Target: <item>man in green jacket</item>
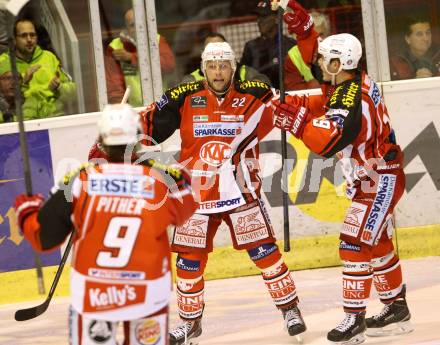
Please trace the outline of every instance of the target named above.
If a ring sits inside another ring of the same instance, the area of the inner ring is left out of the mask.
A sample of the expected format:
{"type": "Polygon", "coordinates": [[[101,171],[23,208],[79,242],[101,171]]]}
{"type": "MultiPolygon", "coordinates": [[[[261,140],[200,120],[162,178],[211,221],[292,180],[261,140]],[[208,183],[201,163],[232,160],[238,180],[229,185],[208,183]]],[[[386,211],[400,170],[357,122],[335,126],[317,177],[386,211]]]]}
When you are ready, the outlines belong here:
{"type": "MultiPolygon", "coordinates": [[[[22,108],[24,120],[64,115],[64,103],[76,96],[76,86],[68,74],[63,71],[59,59],[52,53],[43,49],[37,45],[37,35],[34,22],[28,19],[18,19],[14,25],[15,51],[18,71],[22,77],[22,84],[21,88],[24,96],[24,103],[22,108]]],[[[9,63],[9,55],[5,53],[0,56],[0,64],[9,63]]]]}
{"type": "Polygon", "coordinates": [[[13,76],[10,65],[9,61],[6,63],[0,63],[0,123],[5,122],[10,122],[14,121],[15,111],[15,92],[13,80],[13,76]]]}

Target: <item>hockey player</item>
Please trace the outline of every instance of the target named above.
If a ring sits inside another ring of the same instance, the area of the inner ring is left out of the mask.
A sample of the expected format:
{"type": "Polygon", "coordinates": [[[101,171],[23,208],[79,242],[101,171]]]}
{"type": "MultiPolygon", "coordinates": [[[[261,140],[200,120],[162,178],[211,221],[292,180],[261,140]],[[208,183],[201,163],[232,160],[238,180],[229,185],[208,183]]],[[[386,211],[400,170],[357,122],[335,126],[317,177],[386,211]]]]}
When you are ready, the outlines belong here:
{"type": "Polygon", "coordinates": [[[141,114],[144,133],[155,143],[164,141],[179,128],[182,141],[180,159],[192,172],[192,182],[198,192],[199,209],[184,225],[175,227],[172,243],[172,250],[178,253],[177,262],[177,296],[179,315],[185,323],[170,332],[170,345],[183,344],[187,339],[196,338],[202,333],[201,321],[205,304],[204,299],[204,272],[209,253],[213,250],[213,238],[222,221],[228,225],[234,248],[247,250],[250,257],[261,271],[264,282],[277,308],[281,310],[291,336],[304,332],[306,328],[297,305],[298,299],[292,275],[284,262],[276,244],[272,226],[260,192],[261,187],[258,166],[259,142],[272,128],[272,109],[265,104],[273,97],[268,85],[259,81],[235,81],[233,77],[236,67],[235,55],[228,43],[209,43],[203,52],[201,67],[206,79],[194,83],[182,84],[168,90],[159,101],[151,105],[141,114]]]}
{"type": "Polygon", "coordinates": [[[71,345],[90,345],[95,344],[116,345],[116,329],[119,321],[123,322],[125,345],[157,344],[168,345],[168,305],[172,284],[170,270],[170,250],[166,229],[169,224],[182,225],[197,208],[188,179],[182,171],[157,164],[150,160],[144,165],[124,164],[124,152],[136,142],[139,126],[139,115],[128,105],[108,106],[103,112],[99,125],[103,146],[111,163],[99,165],[90,164],[65,178],[59,186],[52,189],[49,198],[45,203],[41,195],[26,196],[22,194],[16,198],[15,207],[19,225],[27,239],[38,252],[52,250],[62,244],[69,233],[75,231],[71,276],[72,303],[69,320],[71,345]]]}
{"type": "MultiPolygon", "coordinates": [[[[236,71],[233,77],[240,81],[249,80],[258,80],[268,84],[271,84],[270,79],[266,75],[262,74],[255,69],[249,66],[245,65],[237,65],[236,71]]],[[[215,32],[210,32],[205,36],[203,49],[207,44],[211,43],[220,42],[227,42],[225,37],[221,33],[215,32]]],[[[202,72],[200,68],[189,74],[185,75],[182,80],[182,83],[185,83],[197,81],[205,79],[205,77],[202,72]]]]}
{"type": "MultiPolygon", "coordinates": [[[[392,130],[389,116],[378,86],[359,66],[363,48],[357,38],[349,34],[337,34],[329,37],[320,42],[317,48],[318,62],[323,74],[323,97],[292,96],[286,98],[286,103],[274,102],[275,126],[290,132],[297,138],[301,139],[310,150],[327,158],[335,156],[341,160],[341,166],[347,181],[347,195],[352,201],[341,230],[339,251],[343,266],[343,304],[346,315],[344,320],[326,336],[333,344],[354,344],[364,341],[363,333],[374,336],[409,332],[413,329],[409,323],[410,314],[405,298],[405,286],[402,282],[401,267],[391,239],[393,231],[393,210],[404,192],[405,178],[403,170],[403,155],[392,130]],[[376,289],[381,300],[385,305],[380,313],[365,320],[366,307],[372,283],[376,289]]],[[[295,33],[311,63],[318,44],[310,16],[296,1],[290,0],[287,6],[290,11],[284,17],[290,31],[295,33]]]]}

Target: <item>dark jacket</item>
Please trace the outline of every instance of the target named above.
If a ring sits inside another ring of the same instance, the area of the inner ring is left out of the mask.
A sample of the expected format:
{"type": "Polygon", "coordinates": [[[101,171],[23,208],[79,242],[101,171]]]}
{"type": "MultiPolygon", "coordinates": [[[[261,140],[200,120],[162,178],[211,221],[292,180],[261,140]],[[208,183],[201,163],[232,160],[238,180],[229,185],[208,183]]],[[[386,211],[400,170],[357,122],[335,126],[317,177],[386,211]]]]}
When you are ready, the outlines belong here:
{"type": "Polygon", "coordinates": [[[422,58],[416,58],[411,52],[408,48],[392,57],[391,56],[390,63],[391,80],[405,79],[409,79],[416,78],[416,73],[418,69],[424,68],[428,68],[432,72],[432,76],[440,76],[440,47],[433,45],[422,58]]]}
{"type": "MultiPolygon", "coordinates": [[[[274,87],[279,89],[278,44],[278,39],[276,35],[272,40],[261,36],[249,41],[245,45],[242,57],[239,64],[250,66],[269,77],[274,87]]],[[[285,55],[296,43],[295,40],[285,36],[283,36],[283,41],[285,55]]]]}

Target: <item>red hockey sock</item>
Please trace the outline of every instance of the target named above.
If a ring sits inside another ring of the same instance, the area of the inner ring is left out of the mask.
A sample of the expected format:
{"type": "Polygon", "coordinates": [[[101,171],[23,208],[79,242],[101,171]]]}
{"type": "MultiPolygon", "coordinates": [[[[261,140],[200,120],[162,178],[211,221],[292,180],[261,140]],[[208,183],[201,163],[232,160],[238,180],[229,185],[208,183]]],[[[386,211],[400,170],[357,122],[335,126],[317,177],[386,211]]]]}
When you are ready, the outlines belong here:
{"type": "Polygon", "coordinates": [[[400,293],[402,289],[402,273],[399,258],[392,252],[387,255],[382,257],[373,259],[372,264],[374,271],[374,285],[382,303],[390,303],[400,297],[400,293]]]}

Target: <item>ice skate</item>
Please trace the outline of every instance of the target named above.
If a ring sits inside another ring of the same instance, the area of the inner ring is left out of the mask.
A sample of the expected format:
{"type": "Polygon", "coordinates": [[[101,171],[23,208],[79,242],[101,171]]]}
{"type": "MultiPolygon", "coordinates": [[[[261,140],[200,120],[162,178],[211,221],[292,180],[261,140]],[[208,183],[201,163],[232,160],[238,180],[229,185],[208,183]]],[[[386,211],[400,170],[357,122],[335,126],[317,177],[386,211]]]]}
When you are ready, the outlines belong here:
{"type": "Polygon", "coordinates": [[[341,345],[350,345],[363,343],[365,341],[364,334],[366,328],[365,317],[365,311],[360,313],[347,313],[344,319],[337,327],[332,330],[327,334],[327,338],[330,344],[341,345]]]}
{"type": "Polygon", "coordinates": [[[393,335],[405,334],[413,331],[413,327],[410,321],[411,315],[405,299],[405,286],[403,286],[402,293],[402,297],[389,304],[385,305],[380,313],[371,317],[366,319],[367,330],[365,335],[372,337],[377,337],[393,335]]]}
{"type": "Polygon", "coordinates": [[[303,340],[300,334],[306,331],[306,326],[304,321],[301,315],[300,309],[296,305],[286,309],[282,309],[283,317],[285,321],[286,327],[290,336],[294,336],[298,343],[302,344],[303,340]]]}
{"type": "Polygon", "coordinates": [[[199,340],[195,338],[199,337],[202,333],[201,320],[197,320],[195,321],[187,321],[170,331],[170,345],[197,345],[199,340]]]}

